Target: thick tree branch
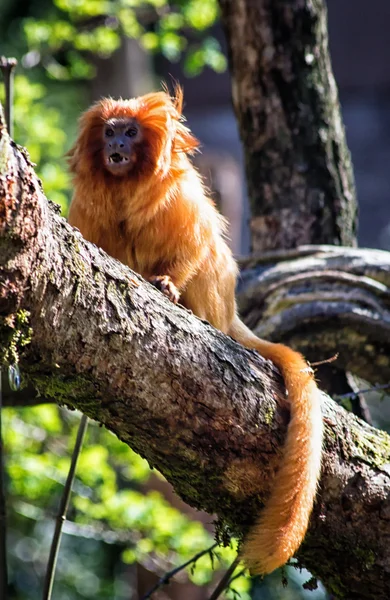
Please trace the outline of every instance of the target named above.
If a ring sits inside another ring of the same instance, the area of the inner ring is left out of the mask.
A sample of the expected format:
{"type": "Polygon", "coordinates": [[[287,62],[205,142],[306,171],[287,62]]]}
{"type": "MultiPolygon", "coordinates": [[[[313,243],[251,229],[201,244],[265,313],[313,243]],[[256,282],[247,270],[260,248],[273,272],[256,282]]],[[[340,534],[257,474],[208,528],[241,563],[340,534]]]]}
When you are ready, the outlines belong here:
{"type": "MultiPolygon", "coordinates": [[[[174,306],[141,278],[88,242],[65,222],[46,201],[26,156],[10,143],[3,129],[0,145],[0,345],[3,362],[19,359],[24,380],[44,396],[78,409],[100,422],[160,470],[189,504],[215,514],[237,536],[245,532],[265,498],[280,457],[288,416],[281,381],[273,367],[255,353],[247,350],[178,306],[174,306]]],[[[388,597],[390,590],[390,548],[387,542],[390,513],[390,441],[387,435],[367,426],[329,400],[323,400],[327,431],[321,489],[309,532],[298,559],[324,580],[329,589],[352,598],[368,598],[375,585],[376,598],[388,597]]],[[[359,294],[366,292],[366,286],[360,285],[359,294]]],[[[367,337],[373,345],[378,341],[367,337]]]]}

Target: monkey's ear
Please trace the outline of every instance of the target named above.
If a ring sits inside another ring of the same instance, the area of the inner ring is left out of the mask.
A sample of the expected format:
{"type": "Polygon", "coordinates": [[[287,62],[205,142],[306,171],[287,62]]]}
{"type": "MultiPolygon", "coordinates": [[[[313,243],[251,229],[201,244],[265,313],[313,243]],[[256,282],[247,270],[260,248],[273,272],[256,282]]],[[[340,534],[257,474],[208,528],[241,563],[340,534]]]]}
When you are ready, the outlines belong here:
{"type": "Polygon", "coordinates": [[[182,115],[183,101],[183,91],[182,87],[178,84],[176,84],[174,90],[174,96],[173,101],[175,108],[177,112],[180,116],[182,115]]]}
{"type": "Polygon", "coordinates": [[[176,129],[173,142],[173,152],[183,152],[193,154],[198,148],[200,144],[196,137],[192,133],[189,128],[184,125],[185,118],[182,114],[183,102],[183,89],[178,83],[175,87],[174,96],[172,100],[177,116],[176,129]]]}
{"type": "Polygon", "coordinates": [[[165,81],[161,81],[161,86],[163,91],[166,95],[171,106],[176,114],[174,118],[180,119],[182,114],[183,102],[183,90],[181,86],[177,81],[173,81],[173,96],[170,92],[168,85],[165,81]]]}

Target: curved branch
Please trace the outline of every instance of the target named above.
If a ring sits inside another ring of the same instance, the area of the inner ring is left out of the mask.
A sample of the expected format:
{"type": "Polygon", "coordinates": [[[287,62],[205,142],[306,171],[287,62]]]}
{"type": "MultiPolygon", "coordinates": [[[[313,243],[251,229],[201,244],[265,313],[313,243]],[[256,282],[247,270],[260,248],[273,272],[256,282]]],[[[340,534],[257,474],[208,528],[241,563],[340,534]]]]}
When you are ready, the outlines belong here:
{"type": "Polygon", "coordinates": [[[239,300],[240,309],[246,321],[259,336],[285,341],[298,348],[312,361],[319,361],[338,353],[337,365],[371,382],[387,383],[390,378],[390,253],[376,250],[320,246],[311,248],[303,247],[294,252],[294,260],[290,260],[291,252],[272,254],[257,261],[255,257],[246,262],[245,279],[242,285],[239,300]],[[280,261],[276,266],[271,264],[276,258],[280,261]]]}
{"type": "MultiPolygon", "coordinates": [[[[3,131],[0,147],[0,344],[2,361],[19,359],[24,380],[46,397],[80,410],[103,424],[160,470],[189,504],[216,514],[220,521],[219,536],[227,525],[233,534],[242,535],[253,520],[269,490],[280,456],[288,416],[283,409],[284,393],[276,370],[257,354],[242,347],[181,307],[175,306],[134,273],[82,238],[79,232],[68,225],[47,202],[26,156],[10,143],[3,131]]],[[[320,493],[307,538],[299,553],[299,561],[321,577],[330,590],[346,591],[348,598],[369,598],[373,588],[378,598],[390,595],[390,550],[387,539],[390,510],[390,441],[387,435],[368,426],[324,398],[327,433],[320,493]]]]}

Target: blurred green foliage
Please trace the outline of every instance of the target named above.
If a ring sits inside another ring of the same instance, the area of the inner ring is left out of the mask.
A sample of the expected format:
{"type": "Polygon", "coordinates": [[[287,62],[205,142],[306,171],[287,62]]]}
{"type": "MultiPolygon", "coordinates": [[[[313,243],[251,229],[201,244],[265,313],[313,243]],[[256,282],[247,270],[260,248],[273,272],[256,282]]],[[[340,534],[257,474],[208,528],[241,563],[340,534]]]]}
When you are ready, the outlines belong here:
{"type": "MultiPolygon", "coordinates": [[[[76,111],[79,112],[84,105],[84,99],[82,90],[69,82],[64,90],[64,83],[42,82],[32,81],[24,74],[17,74],[15,78],[14,129],[14,137],[17,142],[27,148],[32,161],[37,165],[36,172],[42,180],[46,196],[61,206],[62,210],[66,214],[70,197],[70,180],[66,166],[65,153],[75,135],[77,122],[76,111]]],[[[0,86],[0,101],[4,102],[4,88],[0,86]]]]}
{"type": "MultiPolygon", "coordinates": [[[[124,575],[127,564],[139,563],[160,576],[167,570],[185,562],[197,553],[211,546],[214,540],[201,522],[189,518],[169,503],[160,492],[153,489],[153,476],[156,483],[162,477],[150,471],[147,463],[109,432],[91,422],[79,461],[74,485],[69,521],[66,525],[56,577],[54,596],[58,600],[89,598],[99,599],[129,597],[129,588],[125,586],[123,595],[114,589],[118,582],[118,564],[124,575]],[[115,546],[117,578],[113,575],[104,557],[108,545],[115,546]]],[[[69,412],[53,404],[21,409],[6,408],[3,413],[3,432],[7,463],[8,512],[11,525],[9,550],[10,554],[11,579],[15,593],[14,598],[39,598],[56,511],[67,474],[79,419],[77,414],[69,412]]],[[[194,569],[187,569],[189,579],[199,585],[207,585],[215,575],[214,568],[227,567],[234,559],[236,552],[234,548],[216,549],[214,563],[207,554],[198,560],[194,569]]],[[[247,598],[248,580],[242,577],[233,583],[243,599],[247,598]]]]}
{"type": "Polygon", "coordinates": [[[45,0],[40,3],[32,1],[23,3],[29,10],[18,10],[10,0],[6,0],[0,11],[3,21],[12,22],[5,34],[9,52],[17,54],[23,45],[23,64],[27,67],[41,65],[50,77],[59,80],[85,79],[94,75],[91,53],[106,58],[119,47],[123,36],[137,39],[146,50],[159,52],[171,61],[177,61],[183,56],[186,72],[193,75],[206,65],[218,71],[226,69],[226,60],[216,40],[207,36],[205,32],[215,24],[218,16],[218,5],[216,0],[180,0],[173,2],[162,0],[45,0]],[[12,39],[7,40],[7,34],[11,29],[12,39]],[[194,62],[194,53],[198,58],[194,62]]]}

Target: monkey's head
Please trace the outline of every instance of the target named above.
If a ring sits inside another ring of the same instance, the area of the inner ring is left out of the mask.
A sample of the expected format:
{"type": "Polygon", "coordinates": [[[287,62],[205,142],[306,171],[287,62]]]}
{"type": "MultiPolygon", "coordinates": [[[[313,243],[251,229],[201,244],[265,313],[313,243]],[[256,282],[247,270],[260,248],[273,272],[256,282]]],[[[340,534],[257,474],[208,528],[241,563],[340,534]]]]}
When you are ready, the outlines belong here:
{"type": "Polygon", "coordinates": [[[128,100],[114,100],[110,98],[103,99],[92,106],[81,116],[79,136],[75,144],[68,154],[71,171],[77,175],[101,172],[105,176],[138,180],[166,174],[180,154],[193,152],[198,146],[198,141],[183,124],[182,109],[183,94],[181,88],[177,87],[173,99],[166,91],[154,93],[128,100]]]}

